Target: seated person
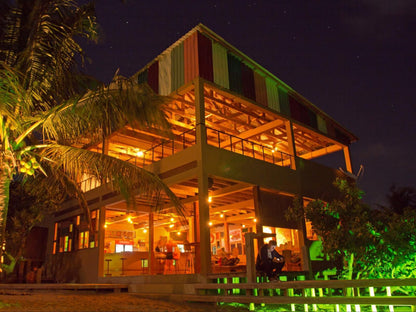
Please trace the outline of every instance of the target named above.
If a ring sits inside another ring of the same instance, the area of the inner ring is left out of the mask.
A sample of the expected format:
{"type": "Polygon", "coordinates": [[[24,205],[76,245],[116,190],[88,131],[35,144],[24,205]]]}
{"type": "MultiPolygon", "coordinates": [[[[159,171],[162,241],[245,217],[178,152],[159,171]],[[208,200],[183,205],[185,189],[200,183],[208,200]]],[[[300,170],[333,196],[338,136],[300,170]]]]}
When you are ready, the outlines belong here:
{"type": "Polygon", "coordinates": [[[160,239],[157,244],[155,248],[155,258],[158,259],[166,259],[166,245],[163,239],[160,239]]]}
{"type": "Polygon", "coordinates": [[[270,281],[278,280],[278,274],[280,274],[285,263],[284,257],[279,254],[275,249],[277,245],[276,241],[270,239],[269,243],[262,246],[256,260],[256,270],[264,272],[266,274],[270,281]]]}
{"type": "Polygon", "coordinates": [[[232,258],[230,254],[226,252],[224,248],[222,248],[218,250],[217,255],[218,259],[218,263],[221,265],[234,265],[238,264],[240,260],[238,257],[239,256],[233,256],[232,258]]]}

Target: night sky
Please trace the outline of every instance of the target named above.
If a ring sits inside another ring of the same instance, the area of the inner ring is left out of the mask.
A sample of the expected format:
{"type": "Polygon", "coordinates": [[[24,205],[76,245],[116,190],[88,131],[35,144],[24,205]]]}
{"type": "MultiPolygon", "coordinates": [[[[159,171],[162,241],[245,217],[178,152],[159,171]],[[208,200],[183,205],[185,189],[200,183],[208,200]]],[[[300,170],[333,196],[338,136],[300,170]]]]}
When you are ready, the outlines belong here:
{"type": "MultiPolygon", "coordinates": [[[[414,0],[322,0],[218,1],[138,1],[98,0],[96,5],[98,22],[101,26],[102,38],[100,44],[86,46],[86,53],[91,59],[86,72],[108,83],[118,68],[124,77],[134,74],[196,25],[202,23],[289,85],[356,135],[360,140],[352,144],[351,149],[354,173],[363,165],[365,170],[359,180],[359,186],[366,192],[365,201],[371,204],[382,203],[390,187],[394,182],[397,186],[416,186],[416,100],[411,90],[415,90],[416,60],[415,36],[416,32],[416,4],[414,0]]],[[[326,161],[345,167],[341,152],[336,162],[330,157],[326,161]]]]}

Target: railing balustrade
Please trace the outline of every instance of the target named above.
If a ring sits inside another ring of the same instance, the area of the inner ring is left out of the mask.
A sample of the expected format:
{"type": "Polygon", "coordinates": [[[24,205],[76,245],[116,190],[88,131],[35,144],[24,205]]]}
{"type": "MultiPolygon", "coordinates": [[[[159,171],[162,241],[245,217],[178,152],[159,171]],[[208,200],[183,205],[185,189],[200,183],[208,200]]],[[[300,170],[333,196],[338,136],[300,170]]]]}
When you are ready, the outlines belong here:
{"type": "Polygon", "coordinates": [[[195,294],[190,296],[189,300],[204,302],[212,302],[243,303],[250,304],[250,310],[255,310],[255,304],[266,304],[281,305],[289,308],[289,311],[365,311],[379,312],[386,311],[392,312],[397,311],[415,311],[416,303],[416,279],[383,279],[361,280],[311,280],[268,282],[247,283],[242,280],[223,284],[220,278],[216,283],[194,284],[195,294]]]}
{"type": "MultiPolygon", "coordinates": [[[[210,127],[206,127],[207,143],[210,145],[249,157],[267,162],[284,167],[290,167],[290,163],[294,162],[294,157],[291,155],[260,144],[210,127]]],[[[139,167],[144,167],[155,162],[172,155],[193,145],[196,143],[196,129],[192,128],[171,139],[166,139],[137,155],[130,155],[118,152],[115,156],[139,167]]],[[[92,177],[80,182],[81,187],[84,191],[88,191],[99,186],[101,184],[92,177]]]]}
{"type": "Polygon", "coordinates": [[[259,159],[280,166],[289,167],[292,161],[294,161],[294,157],[291,155],[281,151],[277,151],[276,149],[265,146],[247,139],[244,139],[234,135],[226,133],[226,132],[208,127],[206,127],[207,131],[207,136],[208,144],[215,146],[219,148],[229,150],[236,153],[256,159],[259,159]]]}

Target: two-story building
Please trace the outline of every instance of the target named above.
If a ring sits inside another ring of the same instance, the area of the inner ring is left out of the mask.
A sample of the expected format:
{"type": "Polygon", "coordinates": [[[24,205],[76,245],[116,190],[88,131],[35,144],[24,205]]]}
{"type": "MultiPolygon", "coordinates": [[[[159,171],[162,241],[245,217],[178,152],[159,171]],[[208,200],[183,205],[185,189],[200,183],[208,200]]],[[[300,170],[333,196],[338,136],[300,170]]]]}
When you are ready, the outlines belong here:
{"type": "Polygon", "coordinates": [[[54,216],[53,227],[49,228],[47,274],[60,281],[94,282],[119,277],[154,279],[183,275],[190,279],[215,273],[244,270],[247,261],[245,253],[245,232],[269,233],[278,243],[277,250],[286,257],[285,271],[310,271],[308,242],[315,239],[308,223],[299,223],[286,220],[285,212],[295,196],[301,196],[305,203],[314,198],[331,199],[335,193],[333,181],[352,171],[349,147],[357,138],[329,116],[271,73],[203,25],[198,25],[163,52],[134,76],[138,83],[146,83],[157,93],[170,96],[171,100],[164,110],[172,128],[173,137],[165,137],[152,129],[142,131],[128,125],[110,136],[103,142],[89,148],[102,151],[158,174],[182,202],[186,212],[185,221],[167,201],[162,210],[155,212],[153,199],[137,194],[135,210],[127,206],[124,198],[88,176],[81,182],[91,211],[92,227],[88,228],[81,210],[75,201],[68,202],[54,216]],[[333,153],[339,153],[343,170],[335,169],[318,163],[315,159],[333,153]],[[240,259],[233,265],[224,265],[224,255],[240,259]]]}

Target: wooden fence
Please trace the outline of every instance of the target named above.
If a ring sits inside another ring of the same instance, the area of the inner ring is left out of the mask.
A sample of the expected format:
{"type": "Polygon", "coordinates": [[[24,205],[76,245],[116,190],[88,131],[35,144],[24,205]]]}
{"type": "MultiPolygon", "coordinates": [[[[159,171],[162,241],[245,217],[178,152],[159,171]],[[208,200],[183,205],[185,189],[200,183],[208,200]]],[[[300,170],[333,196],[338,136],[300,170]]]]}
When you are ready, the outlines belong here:
{"type": "Polygon", "coordinates": [[[194,284],[195,294],[187,299],[191,301],[226,303],[232,302],[250,304],[251,310],[255,309],[255,304],[270,304],[289,305],[291,311],[331,311],[360,311],[364,307],[372,312],[381,311],[416,311],[416,279],[375,279],[371,280],[318,280],[296,281],[286,281],[263,283],[216,283],[194,284]]]}

